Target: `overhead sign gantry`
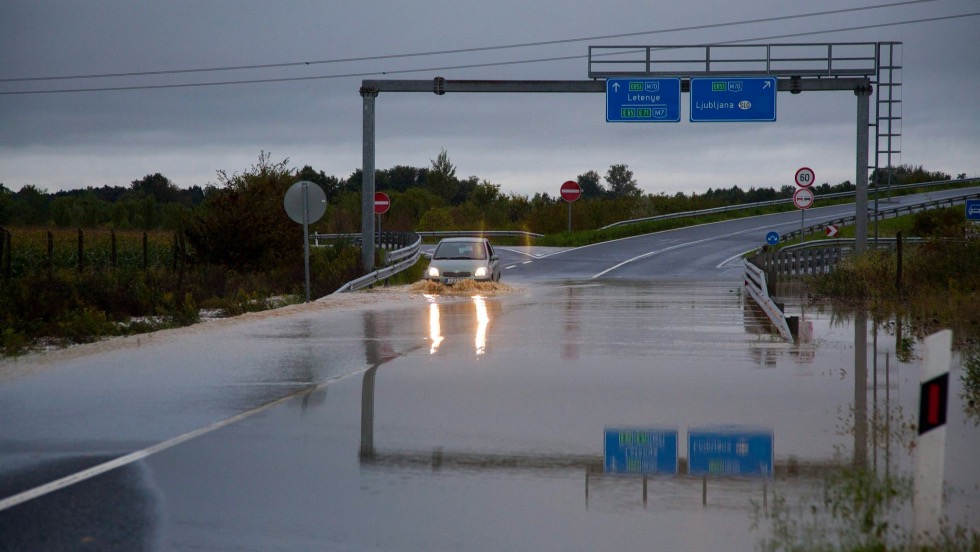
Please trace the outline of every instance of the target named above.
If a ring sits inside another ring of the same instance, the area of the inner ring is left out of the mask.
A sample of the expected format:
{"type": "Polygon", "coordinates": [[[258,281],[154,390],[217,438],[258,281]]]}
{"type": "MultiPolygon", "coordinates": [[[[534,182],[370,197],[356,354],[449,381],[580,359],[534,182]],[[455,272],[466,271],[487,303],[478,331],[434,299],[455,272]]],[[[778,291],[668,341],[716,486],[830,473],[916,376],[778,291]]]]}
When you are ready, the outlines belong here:
{"type": "Polygon", "coordinates": [[[675,84],[702,105],[689,115],[692,122],[775,121],[776,92],[851,91],[857,96],[856,141],[856,252],[866,249],[868,223],[869,109],[873,83],[889,92],[885,99],[879,97],[875,123],[878,143],[884,135],[887,145],[876,144],[876,165],[881,151],[891,155],[892,120],[891,109],[895,101],[891,93],[900,83],[896,82],[899,66],[893,61],[901,43],[871,43],[659,46],[593,46],[589,48],[589,81],[523,80],[448,80],[438,77],[432,80],[363,80],[360,92],[363,99],[362,259],[365,270],[370,271],[374,266],[375,120],[375,100],[380,92],[485,93],[607,93],[606,120],[610,122],[680,121],[680,103],[675,84]],[[881,114],[883,104],[889,111],[881,114]]]}

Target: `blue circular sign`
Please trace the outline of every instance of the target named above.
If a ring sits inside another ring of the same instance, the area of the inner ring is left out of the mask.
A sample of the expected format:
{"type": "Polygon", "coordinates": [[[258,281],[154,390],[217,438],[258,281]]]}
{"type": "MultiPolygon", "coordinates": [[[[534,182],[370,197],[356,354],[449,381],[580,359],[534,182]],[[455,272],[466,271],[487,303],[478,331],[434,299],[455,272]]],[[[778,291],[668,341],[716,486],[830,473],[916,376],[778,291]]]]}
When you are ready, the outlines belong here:
{"type": "Polygon", "coordinates": [[[776,245],[779,241],[780,237],[778,233],[774,231],[770,231],[772,232],[767,233],[766,238],[767,243],[771,245],[776,245]]]}

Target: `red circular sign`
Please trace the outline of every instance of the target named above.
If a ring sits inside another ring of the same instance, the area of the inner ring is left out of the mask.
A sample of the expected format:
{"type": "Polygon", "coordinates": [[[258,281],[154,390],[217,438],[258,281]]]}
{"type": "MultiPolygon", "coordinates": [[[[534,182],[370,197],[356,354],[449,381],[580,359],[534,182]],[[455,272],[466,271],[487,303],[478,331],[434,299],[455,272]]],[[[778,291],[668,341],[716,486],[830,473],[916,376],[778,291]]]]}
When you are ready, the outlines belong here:
{"type": "Polygon", "coordinates": [[[374,214],[384,214],[389,210],[390,206],[390,200],[388,195],[383,192],[376,192],[374,196],[374,214]]]}
{"type": "Polygon", "coordinates": [[[810,167],[802,167],[795,172],[795,183],[802,188],[806,188],[812,185],[815,179],[815,173],[810,167]]]}
{"type": "Polygon", "coordinates": [[[798,188],[793,195],[793,204],[799,209],[808,209],[813,205],[815,198],[813,192],[806,188],[798,188]]]}
{"type": "Polygon", "coordinates": [[[563,200],[570,203],[575,201],[580,198],[582,191],[580,185],[574,181],[565,181],[560,188],[560,194],[563,200]]]}

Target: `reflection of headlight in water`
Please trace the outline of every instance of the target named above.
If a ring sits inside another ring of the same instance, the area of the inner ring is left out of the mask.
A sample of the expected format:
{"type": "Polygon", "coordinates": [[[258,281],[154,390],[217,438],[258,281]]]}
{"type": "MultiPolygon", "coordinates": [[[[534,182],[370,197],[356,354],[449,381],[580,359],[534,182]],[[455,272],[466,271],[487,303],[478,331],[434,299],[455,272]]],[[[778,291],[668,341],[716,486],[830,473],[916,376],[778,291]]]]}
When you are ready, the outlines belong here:
{"type": "Polygon", "coordinates": [[[474,296],[473,299],[475,304],[478,324],[475,340],[475,349],[477,355],[481,355],[485,352],[486,344],[486,334],[488,325],[490,320],[487,309],[485,299],[480,296],[474,296]]]}
{"type": "Polygon", "coordinates": [[[430,337],[432,341],[430,349],[430,354],[434,354],[443,340],[444,339],[441,333],[440,315],[438,303],[430,302],[429,313],[430,337]]]}

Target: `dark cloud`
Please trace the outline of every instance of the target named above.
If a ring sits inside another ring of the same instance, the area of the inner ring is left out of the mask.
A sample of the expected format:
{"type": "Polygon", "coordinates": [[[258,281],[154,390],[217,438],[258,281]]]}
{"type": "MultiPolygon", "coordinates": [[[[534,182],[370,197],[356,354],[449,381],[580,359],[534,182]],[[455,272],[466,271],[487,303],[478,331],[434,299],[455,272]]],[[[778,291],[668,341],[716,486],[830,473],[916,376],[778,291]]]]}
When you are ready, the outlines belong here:
{"type": "MultiPolygon", "coordinates": [[[[942,0],[847,14],[672,33],[473,52],[257,69],[115,78],[0,83],[0,92],[11,91],[321,77],[314,80],[222,86],[56,94],[0,95],[0,181],[15,189],[28,182],[50,189],[126,182],[159,171],[185,186],[213,181],[215,170],[244,170],[263,151],[343,177],[361,164],[361,77],[344,75],[385,71],[369,78],[430,79],[586,79],[589,44],[693,44],[782,35],[768,42],[903,41],[903,161],[955,173],[980,174],[979,107],[972,94],[980,77],[980,48],[974,40],[978,17],[814,35],[805,33],[978,11],[975,0],[942,0]],[[449,69],[455,66],[520,61],[578,55],[572,60],[449,69]]],[[[137,3],[120,1],[11,0],[0,11],[0,79],[323,61],[603,36],[855,7],[851,1],[796,4],[766,0],[737,4],[722,0],[672,1],[613,1],[572,7],[567,2],[399,2],[294,2],[279,4],[258,1],[137,3]]],[[[426,165],[445,147],[462,175],[475,175],[502,184],[505,192],[549,191],[565,179],[615,163],[628,163],[647,191],[698,191],[718,185],[779,185],[801,163],[813,165],[831,182],[854,178],[855,104],[853,94],[836,93],[779,94],[777,124],[726,124],[620,125],[604,122],[604,95],[382,94],[377,101],[377,166],[426,165]]]]}

